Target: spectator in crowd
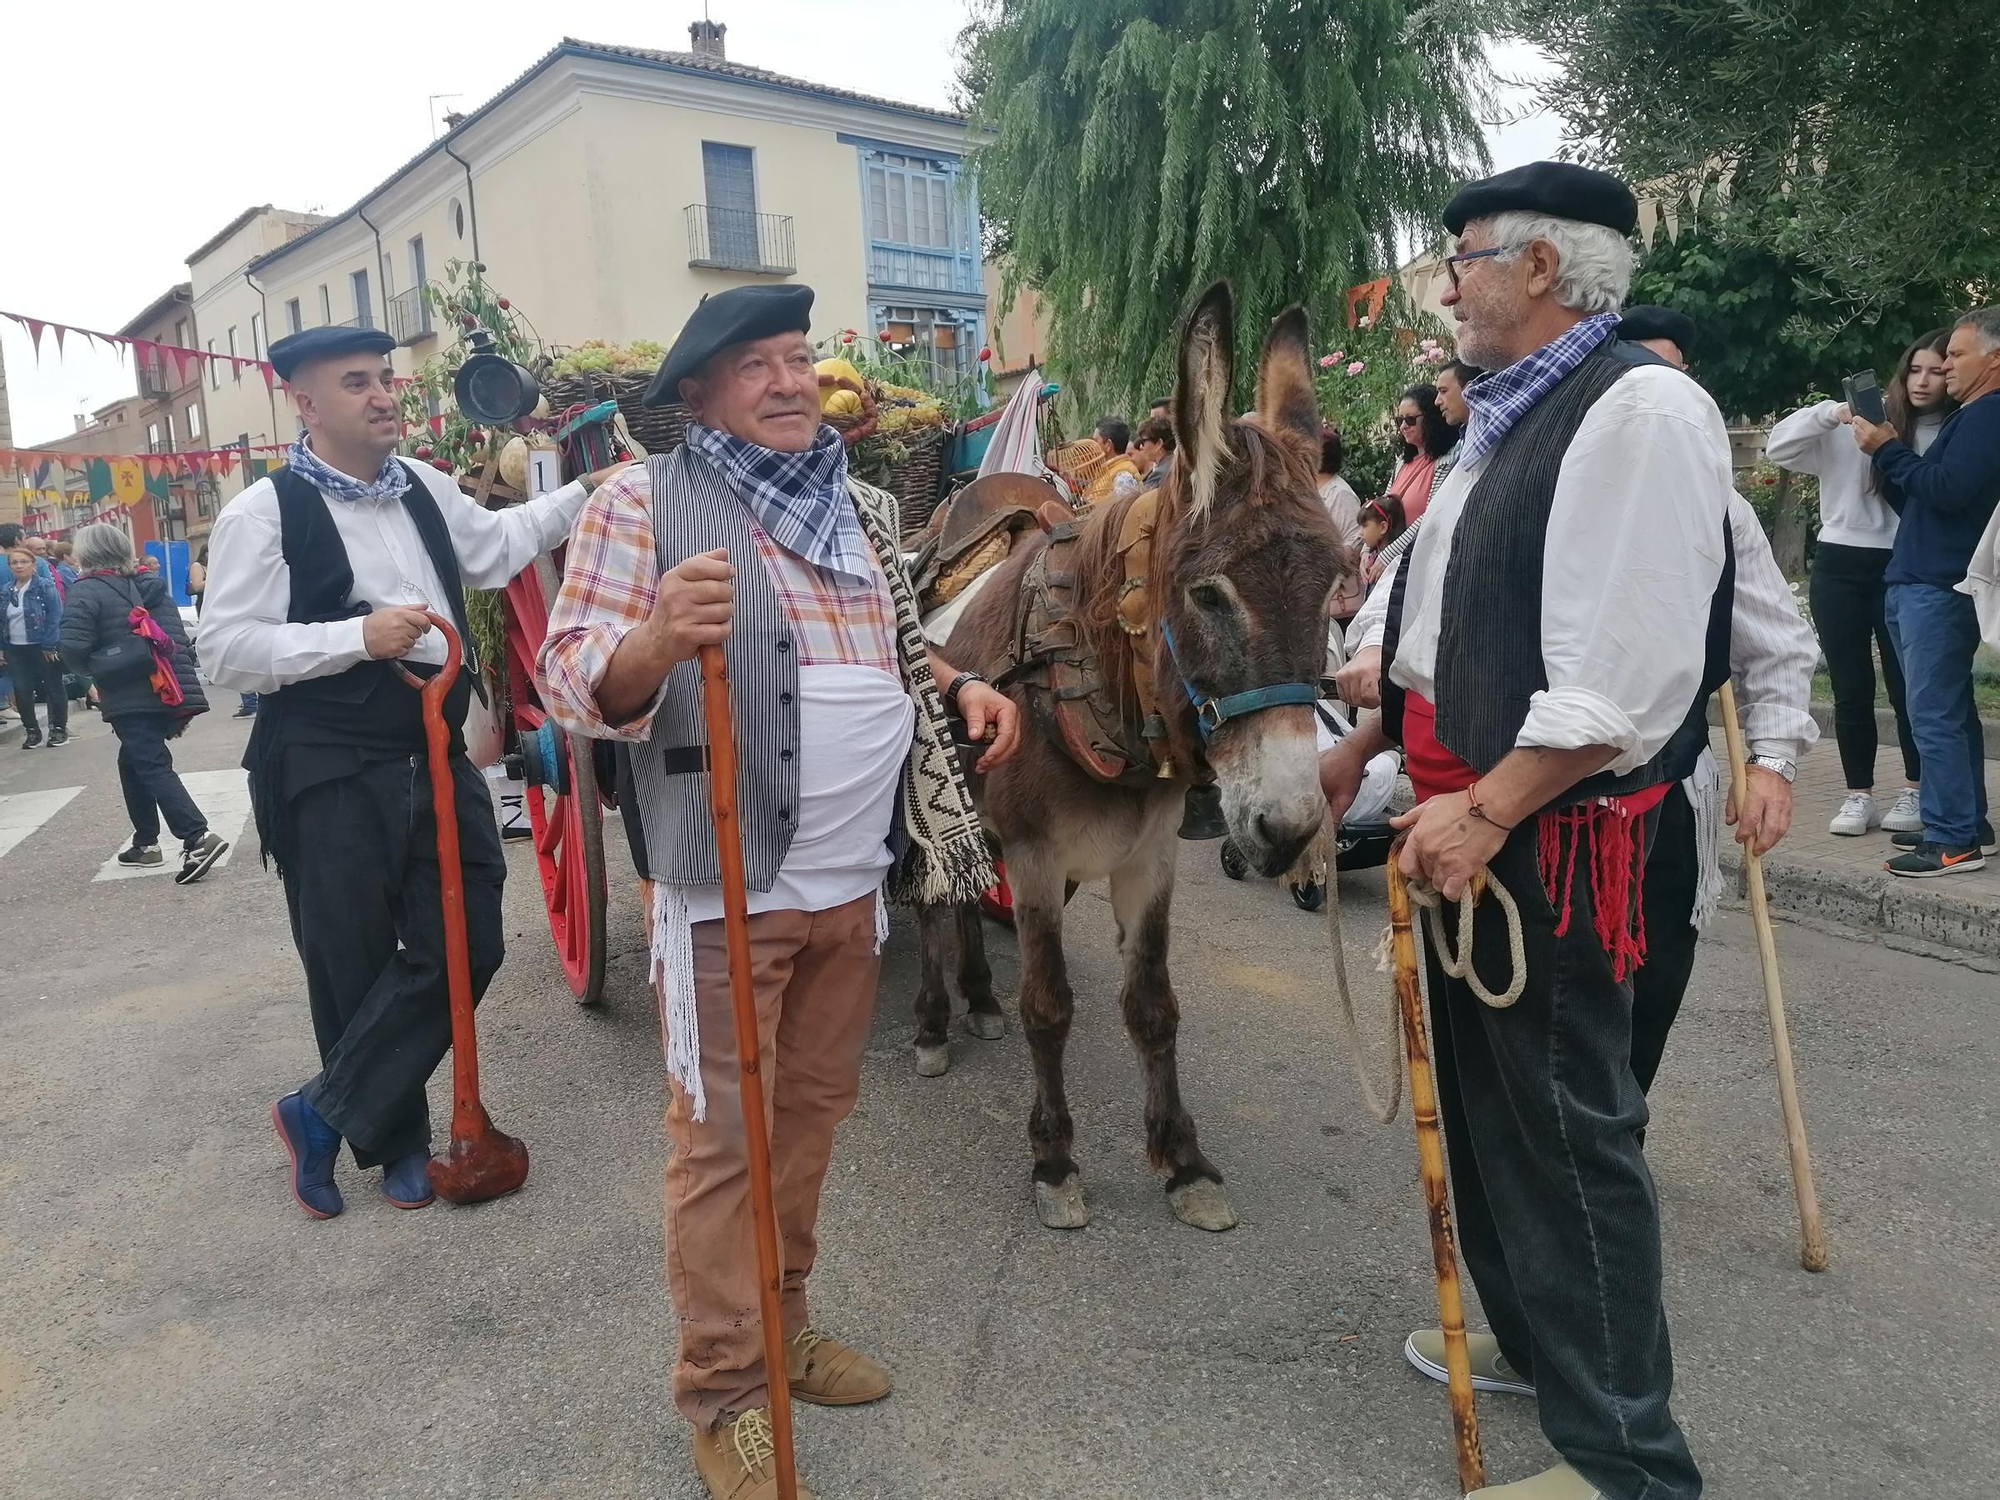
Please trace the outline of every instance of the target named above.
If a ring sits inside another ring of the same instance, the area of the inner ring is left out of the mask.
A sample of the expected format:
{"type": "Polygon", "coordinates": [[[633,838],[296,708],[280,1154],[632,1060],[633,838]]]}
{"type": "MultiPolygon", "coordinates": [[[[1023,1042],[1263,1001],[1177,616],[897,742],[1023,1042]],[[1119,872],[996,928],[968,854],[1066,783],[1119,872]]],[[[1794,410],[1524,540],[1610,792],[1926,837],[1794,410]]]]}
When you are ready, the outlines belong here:
{"type": "Polygon", "coordinates": [[[1359,533],[1363,549],[1360,573],[1365,588],[1372,588],[1381,575],[1383,552],[1409,529],[1400,499],[1392,495],[1360,506],[1359,533]]]}
{"type": "Polygon", "coordinates": [[[66,593],[68,586],[76,581],[78,573],[73,560],[73,544],[66,540],[58,540],[51,544],[50,555],[51,565],[56,577],[58,588],[66,593]]]}
{"type": "Polygon", "coordinates": [[[1441,476],[1439,461],[1457,444],[1461,430],[1450,423],[1439,408],[1437,387],[1425,382],[1408,388],[1401,398],[1394,420],[1402,447],[1401,460],[1391,480],[1388,495],[1400,500],[1406,524],[1419,520],[1441,476]]]}
{"type": "Polygon", "coordinates": [[[1153,415],[1140,425],[1132,441],[1130,452],[1143,473],[1142,486],[1147,489],[1154,489],[1164,482],[1175,447],[1175,437],[1171,421],[1163,416],[1153,415]]]}
{"type": "Polygon", "coordinates": [[[49,720],[48,745],[52,748],[67,745],[67,705],[58,650],[64,605],[51,574],[37,566],[37,556],[24,545],[16,545],[6,554],[7,575],[0,587],[0,611],[4,611],[4,651],[24,729],[22,748],[33,749],[44,743],[36,707],[37,692],[46,696],[49,720]]]}
{"type": "Polygon", "coordinates": [[[1961,404],[1922,454],[1889,423],[1875,424],[1856,414],[1849,419],[1858,447],[1870,456],[1884,497],[1900,518],[1886,574],[1888,623],[1905,670],[1908,711],[1923,766],[1920,797],[1922,831],[1893,836],[1908,851],[1888,861],[1889,872],[1909,879],[1977,871],[1995,845],[1985,791],[1983,734],[1970,674],[1980,632],[1974,600],[1958,589],[2000,501],[2000,304],[1975,310],[1959,320],[1949,335],[1943,373],[1949,394],[1961,404]]]}
{"type": "Polygon", "coordinates": [[[208,556],[208,547],[205,542],[198,555],[188,568],[187,591],[198,620],[205,591],[208,556]]]}
{"type": "Polygon", "coordinates": [[[1144,476],[1138,464],[1128,451],[1131,435],[1129,424],[1123,418],[1105,417],[1097,423],[1093,435],[1105,458],[1091,479],[1084,498],[1087,506],[1100,504],[1136,492],[1140,487],[1144,476]]]}
{"type": "Polygon", "coordinates": [[[1166,398],[1155,398],[1149,405],[1149,418],[1157,418],[1170,420],[1172,402],[1170,397],[1166,398]]]}
{"type": "MultiPolygon", "coordinates": [[[[1833,835],[1862,836],[1875,827],[1908,834],[1923,828],[1919,804],[1921,757],[1909,723],[1903,668],[1887,623],[1885,578],[1898,526],[1896,513],[1884,499],[1873,466],[1844,428],[1851,416],[1845,403],[1826,400],[1792,413],[1774,426],[1765,445],[1767,459],[1786,470],[1814,476],[1818,480],[1820,526],[1810,575],[1810,602],[1834,696],[1834,730],[1848,794],[1828,827],[1833,835]],[[1906,784],[1886,811],[1874,796],[1877,745],[1875,657],[1879,654],[1900,747],[1906,784]]],[[[1904,354],[1886,394],[1885,410],[1900,440],[1918,454],[1928,450],[1955,404],[1944,386],[1944,354],[1950,331],[1942,328],[1914,342],[1904,354]]]]}
{"type": "Polygon", "coordinates": [[[121,865],[152,866],[164,863],[159,843],[161,818],[183,847],[176,883],[199,881],[230,846],[209,826],[176,772],[168,745],[207,705],[195,658],[178,610],[156,571],[143,571],[135,563],[131,540],[121,528],[103,523],[83,527],[75,538],[81,572],[63,621],[60,647],[71,670],[96,678],[103,716],[119,740],[118,770],[127,810],[134,828],[131,846],[115,856],[121,865]],[[130,653],[135,610],[142,611],[154,649],[133,663],[115,658],[130,653]]]}
{"type": "Polygon", "coordinates": [[[1343,628],[1359,609],[1367,590],[1361,576],[1360,498],[1341,474],[1344,458],[1344,446],[1339,430],[1329,422],[1322,424],[1317,482],[1318,496],[1339,532],[1343,544],[1353,555],[1354,570],[1343,577],[1329,601],[1328,616],[1343,628]]]}
{"type": "Polygon", "coordinates": [[[1446,422],[1461,435],[1469,416],[1469,409],[1464,398],[1464,389],[1484,372],[1462,360],[1455,360],[1439,370],[1435,384],[1438,407],[1446,422]]]}

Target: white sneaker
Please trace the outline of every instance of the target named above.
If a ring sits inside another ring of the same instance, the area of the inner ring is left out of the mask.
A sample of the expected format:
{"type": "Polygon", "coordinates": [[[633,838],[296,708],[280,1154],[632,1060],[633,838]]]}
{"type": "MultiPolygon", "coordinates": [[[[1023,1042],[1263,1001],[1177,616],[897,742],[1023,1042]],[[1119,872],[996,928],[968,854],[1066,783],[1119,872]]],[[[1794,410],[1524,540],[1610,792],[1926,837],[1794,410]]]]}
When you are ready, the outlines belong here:
{"type": "Polygon", "coordinates": [[[1849,792],[1845,798],[1841,807],[1829,824],[1829,833],[1836,836],[1858,837],[1867,834],[1872,827],[1885,826],[1885,822],[1878,814],[1873,795],[1866,792],[1849,792]]]}
{"type": "Polygon", "coordinates": [[[1904,787],[1889,812],[1880,819],[1880,827],[1891,832],[1919,832],[1924,827],[1919,805],[1919,790],[1915,787],[1904,787]]]}

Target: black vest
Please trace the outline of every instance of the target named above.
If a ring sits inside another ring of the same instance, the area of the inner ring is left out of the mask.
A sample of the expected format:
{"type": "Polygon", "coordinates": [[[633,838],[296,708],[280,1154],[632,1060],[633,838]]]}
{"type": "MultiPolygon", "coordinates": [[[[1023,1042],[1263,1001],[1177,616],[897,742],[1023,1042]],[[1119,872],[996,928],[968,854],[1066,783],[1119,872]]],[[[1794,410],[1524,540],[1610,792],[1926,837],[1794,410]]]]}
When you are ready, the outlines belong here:
{"type": "MultiPolygon", "coordinates": [[[[333,675],[295,682],[262,697],[245,756],[258,830],[266,858],[284,868],[288,818],[283,816],[285,753],[295,746],[330,758],[350,753],[356,767],[376,758],[423,754],[426,748],[420,696],[387,661],[368,660],[333,675]]],[[[368,602],[349,602],[355,584],[347,550],[319,489],[288,466],[271,475],[279,506],[281,550],[290,581],[289,622],[325,623],[362,617],[372,611],[368,602]]],[[[442,511],[413,468],[402,501],[446,594],[444,608],[464,643],[465,663],[444,704],[453,751],[463,750],[462,729],[472,691],[485,698],[470,638],[461,575],[442,511]]],[[[432,675],[434,666],[411,664],[418,676],[432,675]]]]}
{"type": "MultiPolygon", "coordinates": [[[[1514,749],[1534,694],[1548,689],[1541,634],[1545,545],[1560,464],[1591,406],[1636,366],[1664,362],[1638,345],[1611,340],[1599,346],[1508,430],[1464,502],[1454,533],[1444,584],[1435,677],[1435,734],[1441,745],[1483,775],[1514,749]]],[[[1708,738],[1706,698],[1729,677],[1729,650],[1734,594],[1734,548],[1726,508],[1720,517],[1724,565],[1709,607],[1701,687],[1679,729],[1650,761],[1620,776],[1604,771],[1575,784],[1551,806],[1628,793],[1688,776],[1708,738]]],[[[1395,582],[1385,632],[1381,688],[1384,729],[1401,744],[1404,691],[1388,679],[1400,636],[1410,564],[1406,561],[1395,582]]]]}

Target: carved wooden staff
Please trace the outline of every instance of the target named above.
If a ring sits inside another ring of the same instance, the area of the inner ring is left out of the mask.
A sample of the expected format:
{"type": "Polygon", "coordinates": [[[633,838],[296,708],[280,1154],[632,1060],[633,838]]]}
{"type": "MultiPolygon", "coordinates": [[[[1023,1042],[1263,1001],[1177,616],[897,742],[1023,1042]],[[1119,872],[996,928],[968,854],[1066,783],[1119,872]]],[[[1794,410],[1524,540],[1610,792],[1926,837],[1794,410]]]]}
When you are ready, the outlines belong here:
{"type": "MultiPolygon", "coordinates": [[[[1775,944],[1759,853],[1745,843],[1744,861],[1751,911],[1758,943],[1784,1125],[1801,1227],[1801,1263],[1809,1272],[1822,1272],[1828,1268],[1828,1253],[1815,1189],[1809,1146],[1797,1089],[1775,944]]],[[[1725,681],[1718,690],[1722,721],[1731,773],[1731,805],[1740,809],[1748,786],[1746,752],[1732,685],[1725,681]]]]}
{"type": "Polygon", "coordinates": [[[1460,1489],[1466,1495],[1485,1486],[1457,1263],[1452,1236],[1442,1141],[1435,1088],[1422,1009],[1411,901],[1399,863],[1403,840],[1399,837],[1391,850],[1386,868],[1395,985],[1399,1002],[1410,1080],[1410,1098],[1416,1129],[1420,1173],[1428,1210],[1460,1489]]]}
{"type": "Polygon", "coordinates": [[[709,751],[711,798],[720,865],[726,943],[744,1125],[755,1248],[759,1274],[760,1309],[770,1403],[779,1500],[798,1500],[781,1306],[781,1270],[761,1072],[761,1053],[752,980],[746,888],[737,806],[737,763],[730,695],[722,647],[704,645],[698,650],[709,751]]]}
{"type": "Polygon", "coordinates": [[[399,661],[393,664],[405,682],[420,690],[433,801],[452,1041],[454,1103],[447,1154],[428,1163],[428,1176],[435,1191],[451,1203],[470,1204],[512,1193],[524,1183],[530,1161],[524,1143],[495,1128],[480,1098],[473,1001],[465,926],[462,866],[444,701],[462,664],[462,645],[452,624],[434,611],[426,616],[446,644],[446,661],[431,678],[418,677],[399,661]]]}

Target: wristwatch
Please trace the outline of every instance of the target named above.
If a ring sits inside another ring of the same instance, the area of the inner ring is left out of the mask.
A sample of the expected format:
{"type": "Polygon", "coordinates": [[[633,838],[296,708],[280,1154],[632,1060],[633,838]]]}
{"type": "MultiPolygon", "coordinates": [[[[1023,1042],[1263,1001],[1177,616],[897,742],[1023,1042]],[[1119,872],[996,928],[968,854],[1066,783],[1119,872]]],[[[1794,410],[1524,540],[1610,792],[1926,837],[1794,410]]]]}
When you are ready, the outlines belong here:
{"type": "Polygon", "coordinates": [[[981,673],[966,671],[958,674],[945,689],[942,695],[943,701],[948,710],[956,712],[960,693],[964,686],[974,682],[984,683],[988,680],[981,673]]]}
{"type": "Polygon", "coordinates": [[[1756,755],[1749,758],[1749,764],[1765,769],[1780,777],[1789,785],[1794,783],[1797,771],[1794,761],[1775,756],[1763,755],[1756,755]]]}

